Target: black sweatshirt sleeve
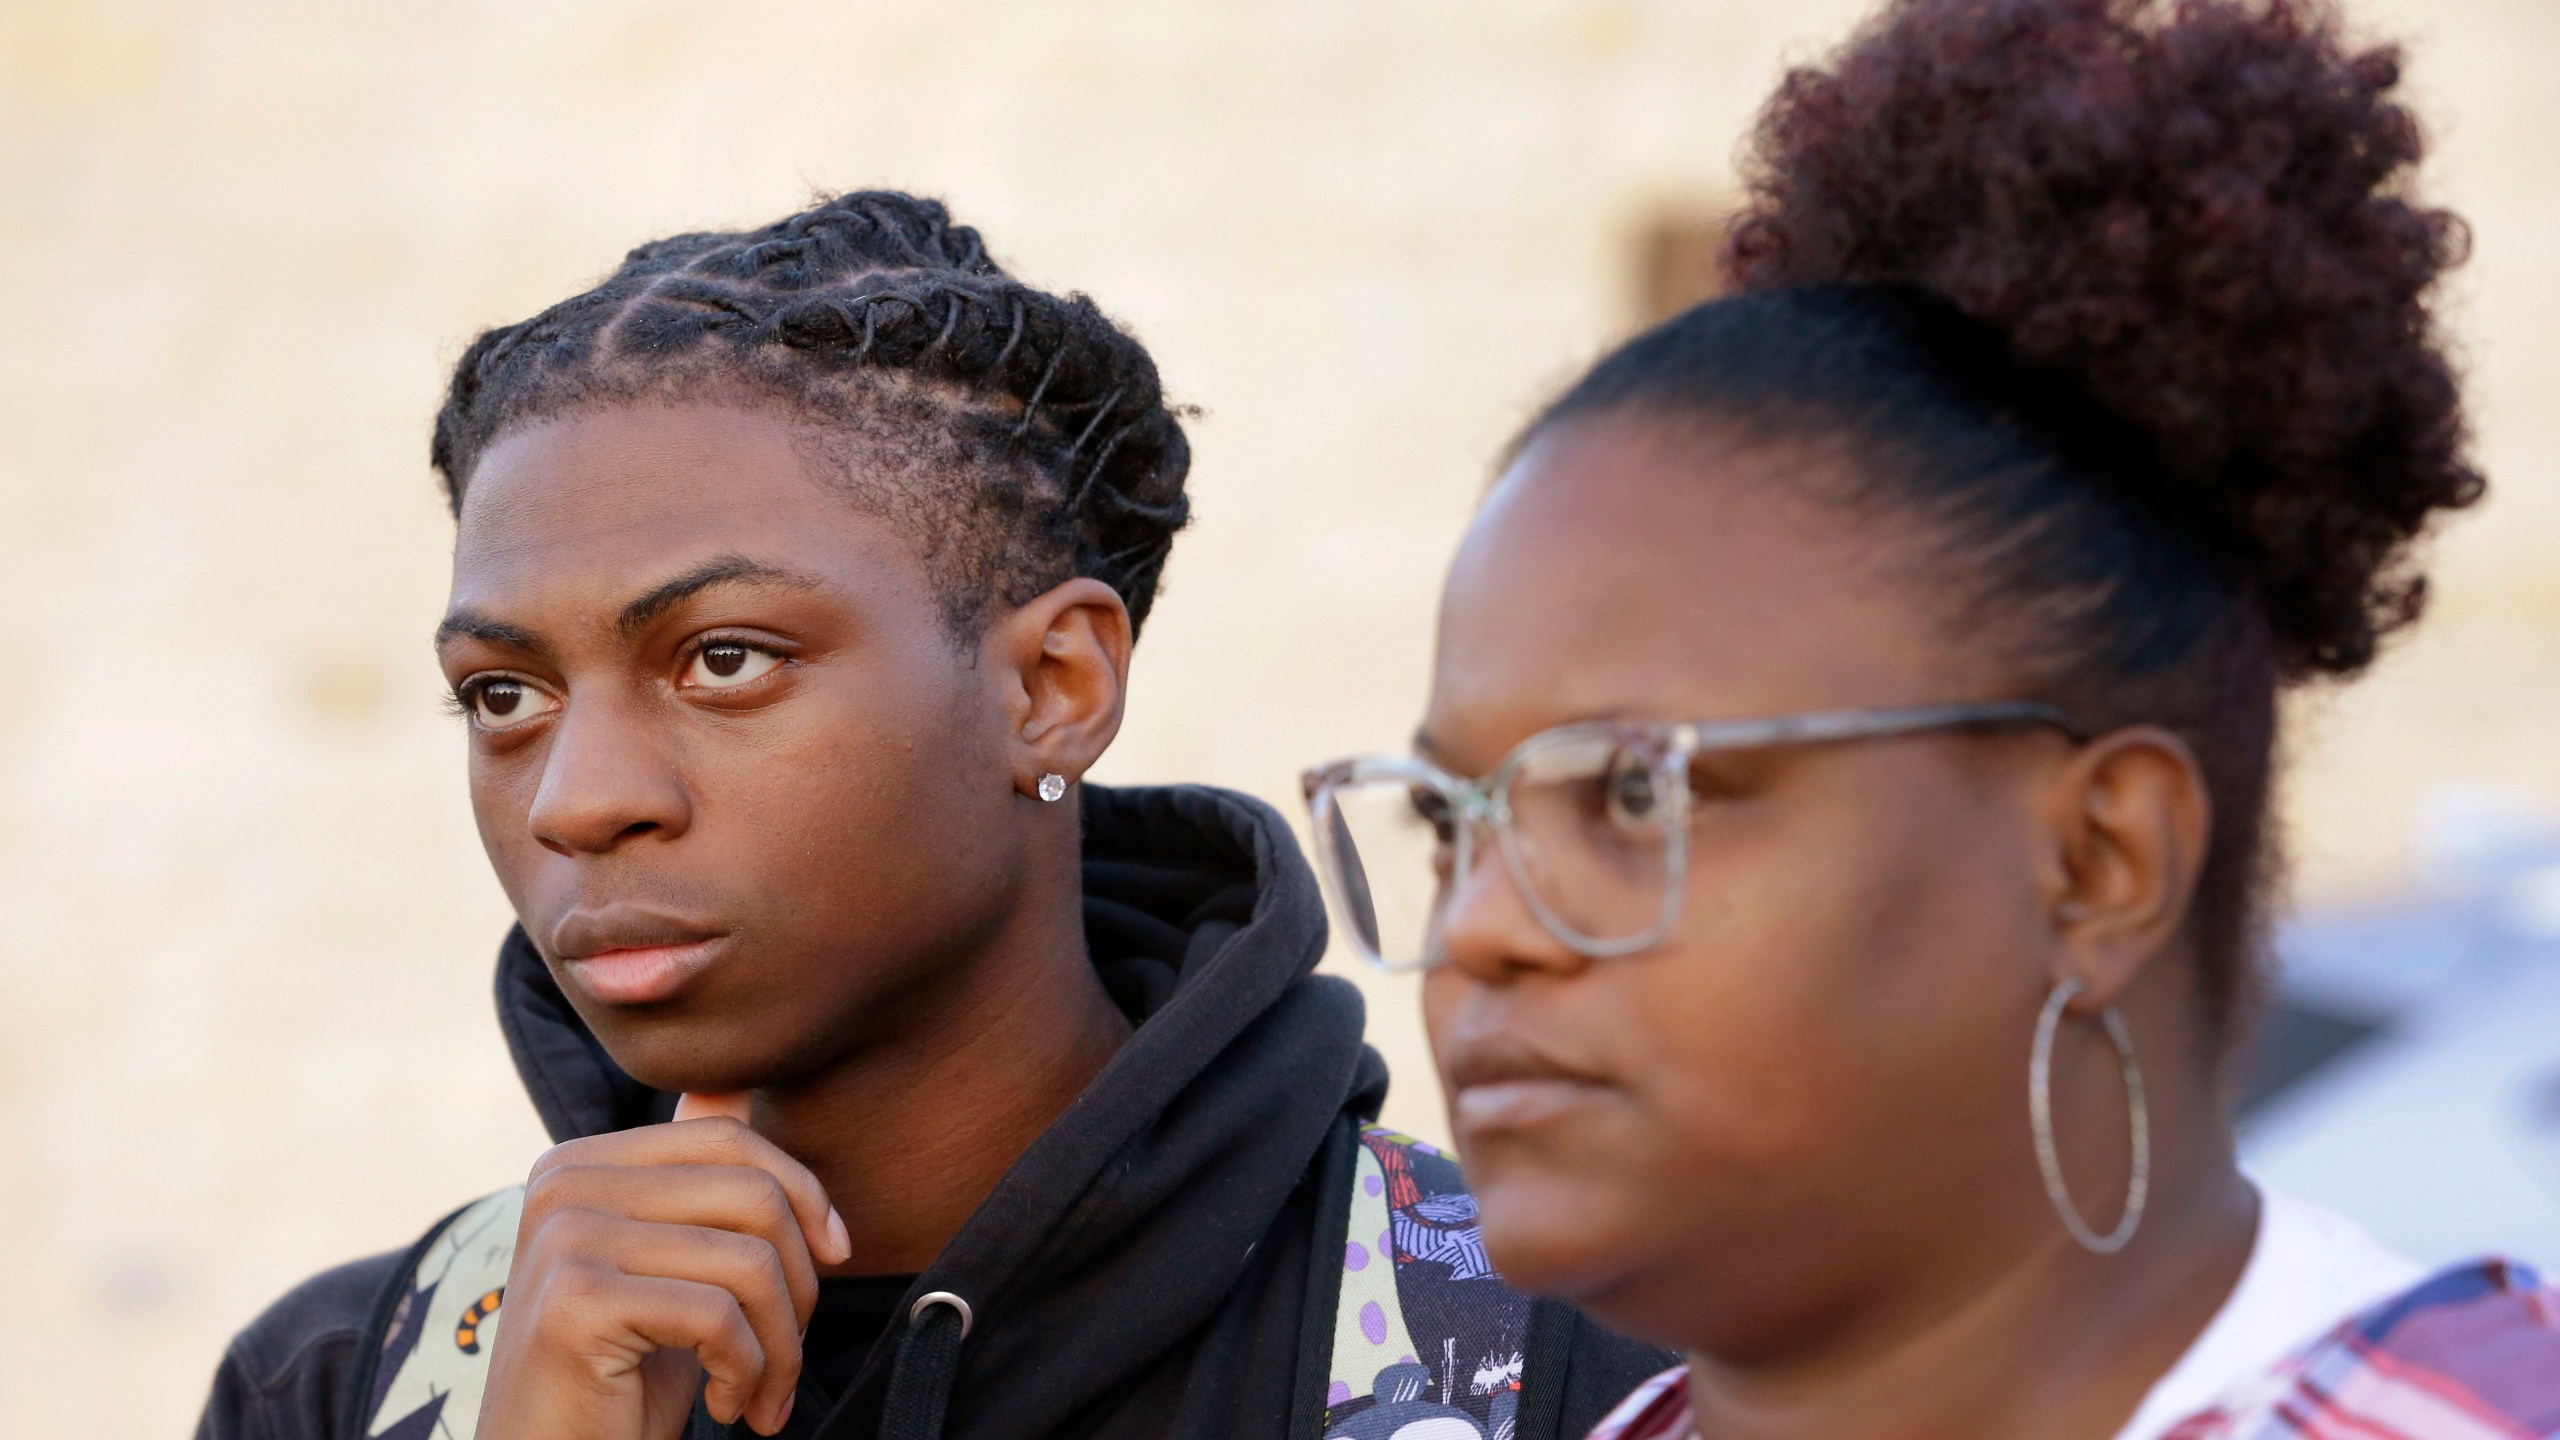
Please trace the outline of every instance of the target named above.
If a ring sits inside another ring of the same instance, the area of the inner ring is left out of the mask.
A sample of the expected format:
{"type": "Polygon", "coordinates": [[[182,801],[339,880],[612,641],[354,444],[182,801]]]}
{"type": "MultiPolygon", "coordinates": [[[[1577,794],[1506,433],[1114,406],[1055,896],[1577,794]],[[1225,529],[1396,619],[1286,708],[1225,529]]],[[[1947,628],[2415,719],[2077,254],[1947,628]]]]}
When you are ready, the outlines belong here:
{"type": "Polygon", "coordinates": [[[358,1383],[365,1334],[376,1299],[406,1256],[393,1251],[328,1270],[288,1292],[233,1340],[220,1364],[196,1432],[197,1440],[354,1440],[333,1434],[351,1408],[350,1387],[358,1383]]]}

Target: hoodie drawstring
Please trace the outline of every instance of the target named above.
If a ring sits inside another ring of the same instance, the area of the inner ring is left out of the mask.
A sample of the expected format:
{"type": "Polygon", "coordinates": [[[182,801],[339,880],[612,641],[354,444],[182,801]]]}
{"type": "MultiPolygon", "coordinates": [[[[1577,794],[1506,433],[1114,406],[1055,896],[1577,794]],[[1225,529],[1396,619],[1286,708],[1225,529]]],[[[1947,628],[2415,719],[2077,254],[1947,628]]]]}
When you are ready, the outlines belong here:
{"type": "Polygon", "coordinates": [[[901,1338],[889,1379],[879,1440],[942,1440],[950,1393],[958,1372],[961,1347],[975,1320],[967,1301],[948,1291],[935,1291],[919,1297],[911,1309],[907,1331],[901,1338]]]}

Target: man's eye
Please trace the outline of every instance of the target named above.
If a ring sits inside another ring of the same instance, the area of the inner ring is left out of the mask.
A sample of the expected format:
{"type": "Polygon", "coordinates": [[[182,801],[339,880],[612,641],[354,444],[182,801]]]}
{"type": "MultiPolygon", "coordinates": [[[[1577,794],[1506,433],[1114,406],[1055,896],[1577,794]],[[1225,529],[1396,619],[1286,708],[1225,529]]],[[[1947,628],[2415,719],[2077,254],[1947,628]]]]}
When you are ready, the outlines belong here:
{"type": "Polygon", "coordinates": [[[559,702],[543,691],[521,680],[499,677],[480,682],[470,687],[466,697],[466,705],[474,721],[484,729],[501,730],[514,727],[559,709],[559,702]]]}
{"type": "Polygon", "coordinates": [[[731,688],[743,685],[761,677],[780,665],[781,657],[742,643],[723,641],[704,645],[688,664],[680,684],[713,688],[731,688]]]}

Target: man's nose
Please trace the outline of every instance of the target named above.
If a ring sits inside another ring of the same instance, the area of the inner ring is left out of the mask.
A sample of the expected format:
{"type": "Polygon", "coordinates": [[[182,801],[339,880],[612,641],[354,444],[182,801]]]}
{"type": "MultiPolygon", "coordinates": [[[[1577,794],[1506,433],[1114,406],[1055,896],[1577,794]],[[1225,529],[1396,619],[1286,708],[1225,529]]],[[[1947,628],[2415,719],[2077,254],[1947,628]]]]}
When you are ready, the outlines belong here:
{"type": "Polygon", "coordinates": [[[643,834],[671,838],[688,828],[691,797],[635,697],[589,696],[583,703],[573,695],[554,724],[540,782],[527,821],[533,836],[547,849],[565,856],[603,854],[643,834]]]}

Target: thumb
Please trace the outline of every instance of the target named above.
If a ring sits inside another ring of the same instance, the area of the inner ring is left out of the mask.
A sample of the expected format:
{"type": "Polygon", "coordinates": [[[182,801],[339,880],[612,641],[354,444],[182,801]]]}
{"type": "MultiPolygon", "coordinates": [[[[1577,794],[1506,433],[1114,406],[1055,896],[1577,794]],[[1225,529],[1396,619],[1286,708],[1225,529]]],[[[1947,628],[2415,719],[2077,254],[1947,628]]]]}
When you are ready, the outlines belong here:
{"type": "Polygon", "coordinates": [[[751,1111],[750,1094],[745,1091],[687,1093],[680,1095],[673,1117],[677,1122],[716,1116],[726,1116],[743,1123],[749,1122],[751,1111]]]}

